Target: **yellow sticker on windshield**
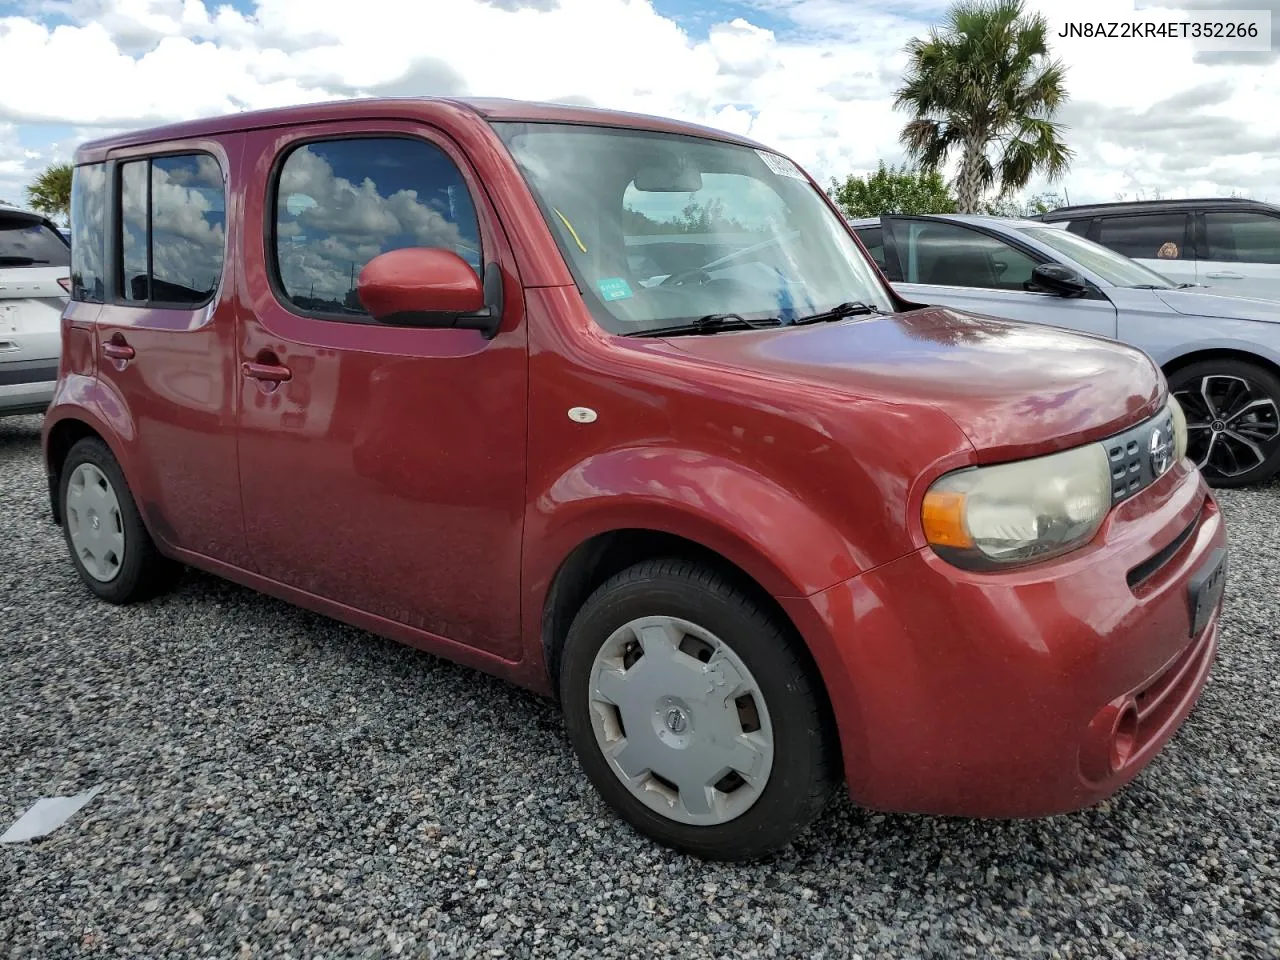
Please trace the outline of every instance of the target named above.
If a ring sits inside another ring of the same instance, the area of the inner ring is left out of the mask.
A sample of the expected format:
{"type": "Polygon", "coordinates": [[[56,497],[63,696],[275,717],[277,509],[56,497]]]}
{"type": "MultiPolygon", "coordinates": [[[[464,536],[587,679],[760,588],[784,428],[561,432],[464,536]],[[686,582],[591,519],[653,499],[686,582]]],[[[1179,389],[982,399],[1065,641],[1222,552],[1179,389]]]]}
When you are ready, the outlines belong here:
{"type": "Polygon", "coordinates": [[[570,222],[558,209],[553,210],[568,230],[581,252],[587,253],[587,249],[570,222]]]}

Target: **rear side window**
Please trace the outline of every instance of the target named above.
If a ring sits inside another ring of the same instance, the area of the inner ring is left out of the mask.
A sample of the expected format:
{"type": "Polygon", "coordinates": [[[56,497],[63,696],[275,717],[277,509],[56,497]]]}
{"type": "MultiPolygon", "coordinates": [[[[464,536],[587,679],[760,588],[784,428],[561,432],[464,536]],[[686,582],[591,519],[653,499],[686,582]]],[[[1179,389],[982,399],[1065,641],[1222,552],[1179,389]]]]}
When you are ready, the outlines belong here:
{"type": "Polygon", "coordinates": [[[215,159],[207,154],[183,154],[127,162],[120,165],[120,299],[127,304],[192,308],[211,301],[221,278],[225,256],[225,198],[222,172],[215,159]]]}
{"type": "Polygon", "coordinates": [[[1252,212],[1206,212],[1204,216],[1205,234],[1208,250],[1207,260],[1270,264],[1280,264],[1280,218],[1252,212]]]}
{"type": "Polygon", "coordinates": [[[1193,259],[1187,241],[1187,214],[1174,213],[1170,214],[1149,214],[1103,218],[1097,221],[1097,236],[1092,239],[1132,259],[1193,259]]]}
{"type": "Polygon", "coordinates": [[[366,137],[310,142],[291,151],[280,166],[275,186],[274,243],[277,291],[300,313],[359,322],[369,319],[355,291],[363,266],[379,254],[405,247],[435,247],[454,251],[481,275],[482,265],[478,223],[473,201],[460,170],[443,150],[423,140],[395,137],[366,137]]]}
{"type": "Polygon", "coordinates": [[[72,238],[71,243],[71,299],[102,304],[105,296],[104,244],[106,233],[106,211],[107,187],[105,165],[99,163],[78,166],[74,169],[70,212],[72,238]]]}
{"type": "Polygon", "coordinates": [[[70,262],[70,252],[67,244],[56,231],[44,223],[26,216],[8,215],[0,211],[0,267],[55,266],[68,266],[70,262]]]}
{"type": "Polygon", "coordinates": [[[123,163],[120,168],[121,194],[121,239],[120,243],[122,270],[121,297],[125,302],[146,303],[151,299],[150,293],[148,207],[148,160],[123,163]]]}

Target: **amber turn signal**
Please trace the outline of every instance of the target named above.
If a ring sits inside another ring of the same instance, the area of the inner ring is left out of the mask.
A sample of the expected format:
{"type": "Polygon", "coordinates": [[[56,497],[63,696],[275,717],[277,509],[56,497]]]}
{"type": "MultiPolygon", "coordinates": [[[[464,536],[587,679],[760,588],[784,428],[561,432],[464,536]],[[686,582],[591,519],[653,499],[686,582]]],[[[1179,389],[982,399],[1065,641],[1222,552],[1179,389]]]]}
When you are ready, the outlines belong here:
{"type": "Polygon", "coordinates": [[[974,547],[974,541],[965,528],[964,520],[965,494],[956,492],[935,490],[926,494],[922,508],[922,522],[927,541],[932,545],[964,549],[974,547]]]}

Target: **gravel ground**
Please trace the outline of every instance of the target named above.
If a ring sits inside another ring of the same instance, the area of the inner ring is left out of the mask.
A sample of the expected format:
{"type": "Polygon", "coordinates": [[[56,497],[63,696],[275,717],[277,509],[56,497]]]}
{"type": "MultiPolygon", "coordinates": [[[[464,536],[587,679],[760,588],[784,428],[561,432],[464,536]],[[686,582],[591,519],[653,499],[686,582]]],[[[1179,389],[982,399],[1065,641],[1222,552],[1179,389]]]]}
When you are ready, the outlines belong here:
{"type": "Polygon", "coordinates": [[[69,795],[104,782],[106,789],[62,829],[41,841],[0,847],[0,956],[50,958],[94,953],[154,957],[368,956],[785,957],[1280,957],[1280,680],[1278,676],[1280,487],[1223,495],[1235,553],[1221,658],[1201,705],[1168,748],[1129,789],[1097,809],[1048,821],[995,823],[869,814],[839,800],[801,843],[770,863],[742,867],[703,864],[656,848],[611,817],[579,774],[555,706],[500,682],[202,575],[188,573],[175,595],[127,611],[92,602],[73,574],[57,530],[46,521],[46,494],[38,459],[38,418],[0,420],[0,741],[0,830],[40,796],[69,795]]]}

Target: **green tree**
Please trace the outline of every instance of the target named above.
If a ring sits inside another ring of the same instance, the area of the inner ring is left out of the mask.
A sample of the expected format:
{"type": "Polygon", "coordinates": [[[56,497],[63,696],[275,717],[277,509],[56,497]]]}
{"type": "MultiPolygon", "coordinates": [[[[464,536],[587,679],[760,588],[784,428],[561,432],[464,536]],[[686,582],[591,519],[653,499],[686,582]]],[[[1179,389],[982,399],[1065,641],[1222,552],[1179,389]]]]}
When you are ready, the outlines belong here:
{"type": "Polygon", "coordinates": [[[1016,218],[1027,218],[1034,217],[1066,205],[1065,200],[1059,193],[1047,192],[1024,198],[1001,197],[981,204],[981,212],[993,216],[1016,218]]]}
{"type": "Polygon", "coordinates": [[[907,45],[908,65],[902,86],[896,91],[895,106],[911,115],[900,136],[909,156],[927,169],[938,169],[955,148],[960,152],[959,174],[955,184],[959,212],[979,213],[984,193],[995,187],[1000,197],[1024,188],[1034,173],[1041,172],[1053,181],[1066,172],[1073,154],[1062,139],[1063,125],[1052,119],[1067,98],[1062,62],[1050,59],[1045,17],[1024,12],[1023,0],[963,0],[952,7],[942,28],[934,28],[927,39],[915,38],[907,45]]]}
{"type": "Polygon", "coordinates": [[[1162,200],[1166,198],[1163,192],[1156,188],[1149,189],[1140,186],[1132,195],[1127,192],[1117,192],[1114,199],[1121,202],[1130,200],[1141,201],[1162,200]]]}
{"type": "Polygon", "coordinates": [[[72,176],[72,165],[68,163],[54,163],[47,167],[26,190],[29,204],[35,210],[51,216],[59,216],[69,221],[70,211],[72,176]]]}
{"type": "Polygon", "coordinates": [[[890,214],[923,214],[955,212],[956,202],[940,172],[916,170],[906,166],[888,166],[881,160],[875,172],[862,177],[847,176],[842,183],[833,178],[828,193],[848,217],[869,217],[890,214]]]}

